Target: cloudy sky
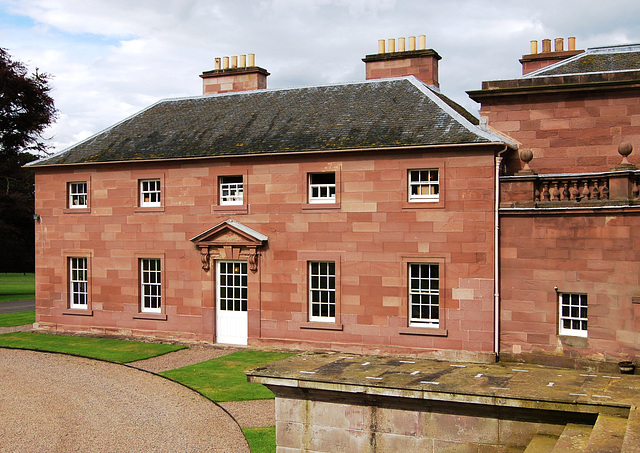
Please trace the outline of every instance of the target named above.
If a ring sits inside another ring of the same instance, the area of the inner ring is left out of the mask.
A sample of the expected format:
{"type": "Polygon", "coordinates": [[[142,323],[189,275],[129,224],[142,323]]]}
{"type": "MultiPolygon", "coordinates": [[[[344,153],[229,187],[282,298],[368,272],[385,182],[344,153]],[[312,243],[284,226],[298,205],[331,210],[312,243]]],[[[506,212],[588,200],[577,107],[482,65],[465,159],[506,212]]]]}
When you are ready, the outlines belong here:
{"type": "Polygon", "coordinates": [[[214,69],[214,57],[256,53],[256,64],[271,72],[267,85],[272,89],[364,80],[364,55],[377,53],[377,40],[423,34],[427,35],[427,47],[440,53],[440,84],[443,92],[477,115],[478,106],[466,96],[465,90],[479,89],[483,80],[511,78],[521,74],[520,57],[529,53],[531,40],[576,36],[578,49],[615,44],[640,43],[640,3],[636,0],[552,0],[518,1],[486,0],[46,0],[0,0],[0,47],[6,48],[14,59],[52,75],[53,96],[60,114],[56,124],[46,132],[50,143],[57,152],[164,98],[201,95],[201,72],[214,69]]]}

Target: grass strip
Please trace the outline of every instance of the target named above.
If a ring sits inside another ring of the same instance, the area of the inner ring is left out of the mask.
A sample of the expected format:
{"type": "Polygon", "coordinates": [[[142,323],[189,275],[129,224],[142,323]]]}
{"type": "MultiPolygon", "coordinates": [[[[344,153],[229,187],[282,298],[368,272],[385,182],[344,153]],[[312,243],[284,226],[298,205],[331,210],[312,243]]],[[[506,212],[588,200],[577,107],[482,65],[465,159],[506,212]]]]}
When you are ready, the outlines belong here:
{"type": "Polygon", "coordinates": [[[23,300],[35,299],[35,274],[3,273],[0,276],[0,302],[23,300]]]}
{"type": "Polygon", "coordinates": [[[261,399],[274,399],[273,393],[261,384],[248,382],[244,371],[292,356],[295,354],[278,352],[244,350],[196,364],[163,372],[159,374],[181,383],[199,392],[211,400],[219,402],[228,401],[243,401],[261,399]]]}
{"type": "Polygon", "coordinates": [[[31,311],[0,314],[0,327],[8,327],[19,326],[29,324],[33,324],[35,321],[35,311],[31,311]]]}
{"type": "Polygon", "coordinates": [[[0,283],[7,281],[26,281],[35,282],[35,273],[0,273],[0,283]]]}
{"type": "Polygon", "coordinates": [[[252,453],[276,453],[276,439],[275,426],[267,426],[269,427],[246,428],[242,428],[243,433],[249,444],[252,453]]]}
{"type": "Polygon", "coordinates": [[[61,352],[90,358],[94,358],[119,363],[128,363],[161,355],[170,352],[186,348],[185,346],[151,343],[105,338],[71,336],[24,332],[14,332],[0,335],[0,346],[22,349],[27,349],[51,352],[61,352]]]}

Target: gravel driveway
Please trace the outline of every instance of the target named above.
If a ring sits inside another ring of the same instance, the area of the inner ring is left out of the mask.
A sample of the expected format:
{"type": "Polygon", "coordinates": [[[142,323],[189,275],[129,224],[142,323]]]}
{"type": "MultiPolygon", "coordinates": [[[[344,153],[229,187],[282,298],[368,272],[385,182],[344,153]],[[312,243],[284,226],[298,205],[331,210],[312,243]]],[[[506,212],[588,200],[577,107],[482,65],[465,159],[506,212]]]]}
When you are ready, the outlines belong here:
{"type": "Polygon", "coordinates": [[[93,451],[126,452],[205,452],[209,451],[248,452],[249,448],[239,427],[221,408],[185,387],[154,375],[120,365],[63,355],[20,350],[0,349],[0,452],[44,451],[49,452],[93,451]]]}

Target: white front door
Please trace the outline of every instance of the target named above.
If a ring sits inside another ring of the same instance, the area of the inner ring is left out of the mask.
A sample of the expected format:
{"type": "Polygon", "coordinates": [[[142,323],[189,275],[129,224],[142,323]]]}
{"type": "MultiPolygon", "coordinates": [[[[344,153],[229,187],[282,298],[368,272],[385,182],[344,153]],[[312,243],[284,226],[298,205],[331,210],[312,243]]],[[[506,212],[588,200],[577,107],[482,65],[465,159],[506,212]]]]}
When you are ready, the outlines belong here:
{"type": "Polygon", "coordinates": [[[247,307],[247,261],[216,261],[216,268],[216,316],[216,343],[247,345],[248,328],[247,307]]]}

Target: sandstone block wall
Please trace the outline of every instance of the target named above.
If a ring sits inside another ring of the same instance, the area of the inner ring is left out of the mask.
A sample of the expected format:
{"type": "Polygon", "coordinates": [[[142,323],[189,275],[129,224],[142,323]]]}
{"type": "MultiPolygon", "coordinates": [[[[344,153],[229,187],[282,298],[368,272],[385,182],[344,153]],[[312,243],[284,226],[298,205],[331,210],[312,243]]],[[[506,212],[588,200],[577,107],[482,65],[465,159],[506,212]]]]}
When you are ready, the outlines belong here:
{"type": "Polygon", "coordinates": [[[42,218],[36,226],[37,321],[42,328],[161,336],[215,342],[215,271],[203,271],[199,251],[189,239],[231,217],[270,238],[262,250],[257,273],[249,273],[249,344],[387,352],[422,353],[429,351],[437,355],[470,359],[485,358],[493,349],[493,242],[494,165],[492,152],[455,149],[393,154],[346,154],[299,158],[283,156],[201,160],[165,163],[130,163],[37,169],[36,211],[42,218]],[[441,329],[407,329],[407,267],[410,262],[441,262],[441,329]],[[308,260],[335,260],[337,271],[337,312],[335,325],[308,323],[308,260]],[[163,260],[163,313],[158,316],[140,316],[137,259],[145,257],[163,260]],[[90,316],[69,314],[66,256],[89,257],[90,316]],[[421,168],[440,168],[441,198],[439,203],[407,203],[407,170],[421,168]],[[338,185],[335,205],[311,205],[307,203],[307,174],[333,170],[338,185]],[[239,207],[218,205],[218,177],[244,174],[246,205],[239,207]],[[161,208],[138,207],[138,179],[159,178],[163,187],[161,208]],[[89,208],[81,210],[66,209],[66,185],[70,182],[88,181],[89,208]]]}

